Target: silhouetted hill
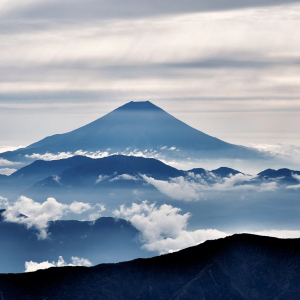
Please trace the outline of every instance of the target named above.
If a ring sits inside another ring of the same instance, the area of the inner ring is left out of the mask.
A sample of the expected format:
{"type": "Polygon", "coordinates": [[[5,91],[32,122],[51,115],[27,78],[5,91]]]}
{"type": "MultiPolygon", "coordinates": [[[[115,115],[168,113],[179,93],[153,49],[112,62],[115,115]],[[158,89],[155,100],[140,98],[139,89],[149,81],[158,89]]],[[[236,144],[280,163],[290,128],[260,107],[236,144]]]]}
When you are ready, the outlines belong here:
{"type": "Polygon", "coordinates": [[[93,122],[75,130],[67,133],[50,136],[43,139],[25,148],[0,154],[0,157],[12,160],[19,160],[26,159],[24,155],[30,155],[34,153],[38,153],[43,154],[47,152],[53,153],[82,150],[87,151],[108,151],[112,152],[139,149],[159,150],[164,148],[169,149],[174,146],[180,152],[170,151],[177,155],[187,152],[196,157],[206,157],[229,158],[255,159],[265,157],[263,154],[253,149],[228,143],[206,134],[189,126],[148,101],[144,102],[130,102],[118,108],[93,122]]]}
{"type": "Polygon", "coordinates": [[[58,300],[73,299],[109,299],[122,300],[133,299],[154,300],[158,299],[187,300],[201,299],[212,300],[249,300],[270,300],[298,300],[300,296],[299,282],[300,268],[300,239],[287,240],[243,234],[204,243],[178,252],[148,259],[142,259],[116,264],[104,264],[89,268],[77,267],[53,268],[25,274],[14,274],[0,275],[0,288],[5,299],[49,299],[58,300]]]}

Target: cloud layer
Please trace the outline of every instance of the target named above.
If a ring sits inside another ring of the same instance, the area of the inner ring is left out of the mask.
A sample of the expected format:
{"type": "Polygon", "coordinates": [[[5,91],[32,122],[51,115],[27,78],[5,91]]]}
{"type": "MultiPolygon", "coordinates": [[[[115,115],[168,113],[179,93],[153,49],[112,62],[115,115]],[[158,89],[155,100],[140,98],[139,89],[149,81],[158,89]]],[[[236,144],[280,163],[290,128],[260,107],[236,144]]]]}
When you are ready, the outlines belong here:
{"type": "Polygon", "coordinates": [[[157,180],[142,174],[143,179],[154,186],[162,193],[176,200],[191,201],[197,201],[206,199],[206,192],[224,192],[255,191],[260,192],[271,191],[276,191],[278,188],[276,181],[266,182],[262,182],[258,184],[250,183],[256,177],[240,173],[238,174],[223,178],[217,176],[210,172],[207,172],[207,176],[195,175],[194,173],[190,172],[188,177],[179,176],[181,177],[171,178],[169,181],[157,180]],[[208,182],[213,179],[213,184],[208,182]]]}

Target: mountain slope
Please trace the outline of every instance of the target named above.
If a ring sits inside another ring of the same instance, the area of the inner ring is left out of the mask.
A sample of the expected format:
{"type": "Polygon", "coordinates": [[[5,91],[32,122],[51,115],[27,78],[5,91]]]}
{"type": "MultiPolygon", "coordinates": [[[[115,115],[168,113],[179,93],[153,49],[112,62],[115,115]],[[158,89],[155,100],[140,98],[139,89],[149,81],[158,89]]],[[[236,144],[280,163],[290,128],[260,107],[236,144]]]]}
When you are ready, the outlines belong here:
{"type": "Polygon", "coordinates": [[[129,148],[132,150],[137,149],[143,150],[148,149],[156,150],[169,149],[175,147],[180,151],[168,151],[176,155],[189,153],[194,156],[228,158],[255,158],[262,157],[262,154],[255,150],[248,148],[227,143],[206,134],[191,127],[172,116],[160,108],[148,101],[144,102],[130,102],[122,106],[93,122],[75,130],[67,133],[50,136],[25,148],[1,154],[1,157],[12,160],[25,159],[25,155],[29,155],[35,153],[43,154],[47,152],[53,153],[82,150],[89,151],[99,151],[122,152],[129,148]]]}
{"type": "Polygon", "coordinates": [[[300,296],[299,284],[300,266],[300,239],[286,240],[242,234],[204,243],[178,252],[148,259],[142,259],[116,264],[103,264],[90,268],[76,267],[56,268],[25,274],[0,275],[0,288],[5,298],[12,299],[62,299],[110,299],[121,300],[134,299],[153,300],[157,299],[184,300],[202,299],[211,300],[244,300],[249,299],[256,300],[283,299],[298,300],[300,296]]]}

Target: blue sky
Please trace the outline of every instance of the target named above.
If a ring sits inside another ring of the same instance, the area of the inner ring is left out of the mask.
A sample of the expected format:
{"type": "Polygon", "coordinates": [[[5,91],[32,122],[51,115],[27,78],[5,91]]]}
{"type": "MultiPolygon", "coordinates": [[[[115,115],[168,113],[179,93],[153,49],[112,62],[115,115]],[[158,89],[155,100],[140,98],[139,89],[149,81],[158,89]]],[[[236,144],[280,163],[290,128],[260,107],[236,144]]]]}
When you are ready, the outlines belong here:
{"type": "Polygon", "coordinates": [[[89,0],[84,2],[73,0],[48,1],[34,0],[27,1],[12,0],[0,2],[0,147],[26,145],[51,134],[66,132],[98,118],[126,102],[149,100],[197,129],[230,142],[240,144],[300,144],[299,118],[300,100],[300,40],[297,30],[300,26],[300,1],[263,0],[259,1],[190,0],[186,1],[101,1],[89,0]]]}

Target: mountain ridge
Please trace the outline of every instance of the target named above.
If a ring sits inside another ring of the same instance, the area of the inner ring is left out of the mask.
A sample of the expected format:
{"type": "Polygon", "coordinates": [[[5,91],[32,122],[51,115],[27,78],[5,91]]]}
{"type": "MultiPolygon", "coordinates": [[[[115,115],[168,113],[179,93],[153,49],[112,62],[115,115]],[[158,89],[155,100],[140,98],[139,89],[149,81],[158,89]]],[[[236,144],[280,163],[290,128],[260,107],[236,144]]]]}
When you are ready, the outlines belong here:
{"type": "Polygon", "coordinates": [[[250,299],[257,300],[285,299],[298,300],[300,295],[298,286],[300,271],[299,263],[300,253],[300,244],[299,239],[280,239],[244,234],[240,234],[216,240],[207,241],[202,244],[173,253],[147,259],[141,259],[115,264],[103,264],[90,268],[76,267],[53,268],[25,274],[0,274],[0,287],[3,294],[12,300],[19,299],[42,299],[46,297],[56,300],[76,299],[112,299],[119,300],[133,299],[154,300],[158,299],[181,300],[192,300],[196,299],[217,300],[221,299],[242,300],[250,299]]]}

